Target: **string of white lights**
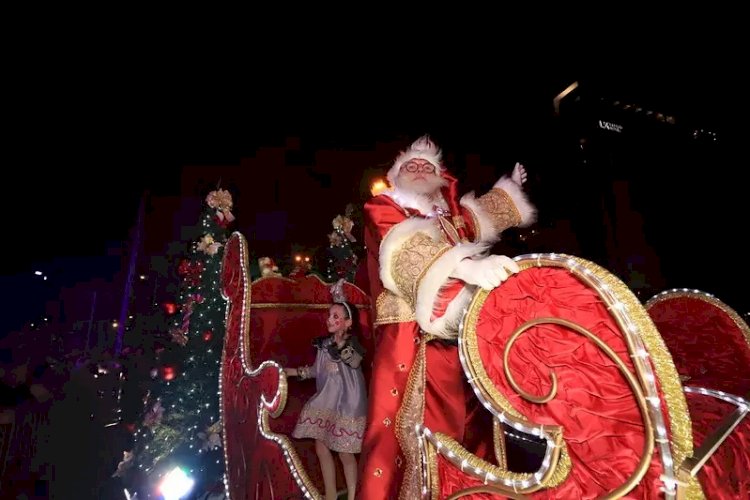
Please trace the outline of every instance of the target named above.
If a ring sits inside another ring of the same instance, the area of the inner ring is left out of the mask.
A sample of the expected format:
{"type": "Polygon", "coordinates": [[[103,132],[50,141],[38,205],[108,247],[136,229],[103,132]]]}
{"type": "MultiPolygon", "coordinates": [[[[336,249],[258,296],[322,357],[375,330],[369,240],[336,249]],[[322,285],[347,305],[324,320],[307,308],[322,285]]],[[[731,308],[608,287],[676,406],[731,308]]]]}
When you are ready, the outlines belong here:
{"type": "MultiPolygon", "coordinates": [[[[646,398],[649,403],[649,416],[654,424],[655,436],[664,469],[662,477],[666,498],[673,498],[676,494],[676,482],[673,459],[656,383],[656,378],[638,328],[633,320],[626,304],[618,299],[608,285],[586,267],[582,266],[574,259],[565,255],[550,253],[537,253],[517,256],[514,260],[534,260],[541,266],[541,260],[550,261],[570,270],[573,274],[582,275],[593,285],[613,313],[622,321],[629,345],[634,349],[632,356],[642,380],[646,398]]],[[[509,426],[518,431],[538,437],[545,441],[547,445],[541,467],[528,479],[521,480],[505,478],[502,482],[507,486],[526,488],[538,485],[549,469],[553,452],[556,446],[552,435],[540,425],[530,424],[497,409],[487,400],[484,393],[473,378],[468,380],[476,396],[487,410],[500,422],[509,426]]],[[[429,440],[453,463],[459,459],[450,450],[443,452],[444,443],[440,442],[428,428],[421,428],[421,436],[429,440]]],[[[492,476],[491,472],[480,468],[466,468],[466,463],[456,463],[461,469],[485,481],[496,479],[492,476]]],[[[463,353],[463,330],[464,320],[459,323],[459,357],[465,372],[469,373],[468,362],[463,353]]],[[[469,310],[464,309],[464,319],[469,310]]]]}
{"type": "MultiPolygon", "coordinates": [[[[247,254],[246,241],[240,233],[234,233],[232,239],[236,240],[239,252],[239,259],[241,275],[241,308],[238,337],[239,349],[243,376],[256,377],[266,369],[276,369],[278,373],[277,377],[278,383],[273,397],[269,401],[262,392],[257,411],[257,421],[258,429],[263,437],[278,444],[282,451],[285,460],[296,483],[307,499],[318,499],[317,492],[309,488],[303,475],[297,468],[295,461],[296,452],[293,450],[293,446],[286,436],[267,431],[270,427],[268,422],[269,414],[277,413],[283,410],[285,403],[285,398],[287,383],[283,368],[277,362],[266,360],[253,369],[251,356],[247,351],[247,346],[244,340],[245,330],[248,324],[250,308],[250,301],[246,299],[250,292],[249,271],[247,267],[247,254]]],[[[229,499],[230,493],[228,479],[225,474],[225,488],[229,499]]],[[[225,444],[225,465],[229,463],[225,444]]],[[[229,320],[229,307],[228,305],[226,320],[227,325],[229,320]]]]}
{"type": "Polygon", "coordinates": [[[704,388],[702,387],[686,386],[684,388],[684,392],[711,396],[729,403],[733,404],[743,411],[750,411],[750,403],[747,399],[723,391],[704,388]]]}
{"type": "Polygon", "coordinates": [[[641,383],[645,391],[645,396],[649,403],[649,414],[654,424],[655,436],[664,469],[662,480],[664,484],[664,492],[667,498],[675,498],[677,483],[674,468],[674,464],[666,427],[661,408],[661,399],[657,390],[656,381],[648,352],[645,348],[640,332],[625,304],[615,297],[609,286],[587,268],[579,265],[576,260],[567,256],[553,253],[547,254],[518,255],[515,260],[529,259],[538,260],[543,259],[566,264],[567,268],[575,274],[582,274],[595,285],[596,290],[600,293],[614,314],[623,320],[625,327],[624,331],[635,351],[631,356],[642,377],[641,383]]]}

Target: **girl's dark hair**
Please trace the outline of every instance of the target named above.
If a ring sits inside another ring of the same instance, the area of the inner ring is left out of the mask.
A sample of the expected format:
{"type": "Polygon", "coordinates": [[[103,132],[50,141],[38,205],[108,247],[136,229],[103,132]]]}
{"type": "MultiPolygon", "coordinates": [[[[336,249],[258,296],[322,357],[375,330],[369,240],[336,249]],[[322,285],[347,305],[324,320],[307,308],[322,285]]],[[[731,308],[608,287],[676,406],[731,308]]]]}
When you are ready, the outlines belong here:
{"type": "Polygon", "coordinates": [[[352,335],[357,334],[360,326],[359,321],[359,312],[356,306],[348,302],[338,301],[340,302],[334,302],[334,305],[341,305],[344,310],[345,314],[347,318],[352,320],[352,326],[350,332],[352,335]]]}

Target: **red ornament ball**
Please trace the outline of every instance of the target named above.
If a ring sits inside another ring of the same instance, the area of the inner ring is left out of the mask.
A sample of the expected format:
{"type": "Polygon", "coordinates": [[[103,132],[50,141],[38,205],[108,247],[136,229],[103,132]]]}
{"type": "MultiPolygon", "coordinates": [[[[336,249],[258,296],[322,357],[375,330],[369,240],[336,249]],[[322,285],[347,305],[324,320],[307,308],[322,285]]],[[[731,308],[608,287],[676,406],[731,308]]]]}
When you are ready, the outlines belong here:
{"type": "Polygon", "coordinates": [[[161,369],[161,375],[164,381],[169,381],[173,380],[176,376],[176,368],[170,365],[164,365],[161,369]]]}

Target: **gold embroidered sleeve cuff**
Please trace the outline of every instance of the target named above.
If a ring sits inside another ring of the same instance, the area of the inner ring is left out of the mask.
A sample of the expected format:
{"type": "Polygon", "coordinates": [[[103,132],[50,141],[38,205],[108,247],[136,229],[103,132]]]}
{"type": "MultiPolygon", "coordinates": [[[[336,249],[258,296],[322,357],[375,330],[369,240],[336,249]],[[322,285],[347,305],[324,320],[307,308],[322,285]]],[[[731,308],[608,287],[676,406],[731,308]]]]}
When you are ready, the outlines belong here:
{"type": "Polygon", "coordinates": [[[496,231],[501,232],[508,228],[520,225],[521,221],[521,215],[507,192],[501,189],[494,188],[477,200],[479,206],[486,216],[490,218],[496,231]]]}
{"type": "Polygon", "coordinates": [[[415,316],[413,308],[401,297],[386,289],[381,292],[376,301],[376,312],[375,325],[415,321],[415,316]]]}
{"type": "Polygon", "coordinates": [[[419,232],[407,240],[393,255],[393,261],[391,267],[391,276],[402,296],[411,304],[415,303],[418,284],[433,263],[452,247],[443,239],[434,239],[426,233],[419,232]]]}
{"type": "Polygon", "coordinates": [[[477,199],[472,192],[462,197],[460,204],[470,215],[474,228],[475,242],[494,242],[499,240],[501,232],[511,227],[525,227],[536,221],[536,208],[528,199],[521,186],[506,177],[502,177],[489,192],[477,199]]]}

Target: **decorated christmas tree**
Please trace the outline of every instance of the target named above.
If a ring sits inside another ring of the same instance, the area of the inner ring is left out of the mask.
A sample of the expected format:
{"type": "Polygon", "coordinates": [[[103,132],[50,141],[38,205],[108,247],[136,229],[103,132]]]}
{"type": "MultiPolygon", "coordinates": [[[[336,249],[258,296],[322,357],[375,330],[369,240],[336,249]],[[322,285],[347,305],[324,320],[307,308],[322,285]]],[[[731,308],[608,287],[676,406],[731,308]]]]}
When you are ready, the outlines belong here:
{"type": "Polygon", "coordinates": [[[220,275],[224,245],[230,233],[228,227],[233,220],[231,195],[228,191],[219,190],[209,193],[187,256],[179,264],[180,287],[178,300],[179,310],[173,315],[168,335],[173,344],[167,351],[171,355],[162,357],[160,365],[152,370],[150,375],[155,381],[145,399],[144,414],[137,426],[133,448],[125,453],[115,475],[122,477],[125,485],[140,494],[139,498],[158,497],[167,478],[180,477],[187,483],[193,482],[192,493],[184,498],[198,498],[208,492],[222,492],[223,486],[224,462],[222,448],[219,393],[219,378],[226,303],[220,292],[220,275]]]}
{"type": "Polygon", "coordinates": [[[356,272],[358,259],[352,244],[357,241],[352,232],[354,225],[352,218],[353,206],[349,204],[346,208],[344,215],[339,215],[332,220],[333,232],[328,235],[329,241],[329,246],[327,252],[327,259],[326,280],[329,282],[335,282],[342,278],[353,283],[356,272]]]}

